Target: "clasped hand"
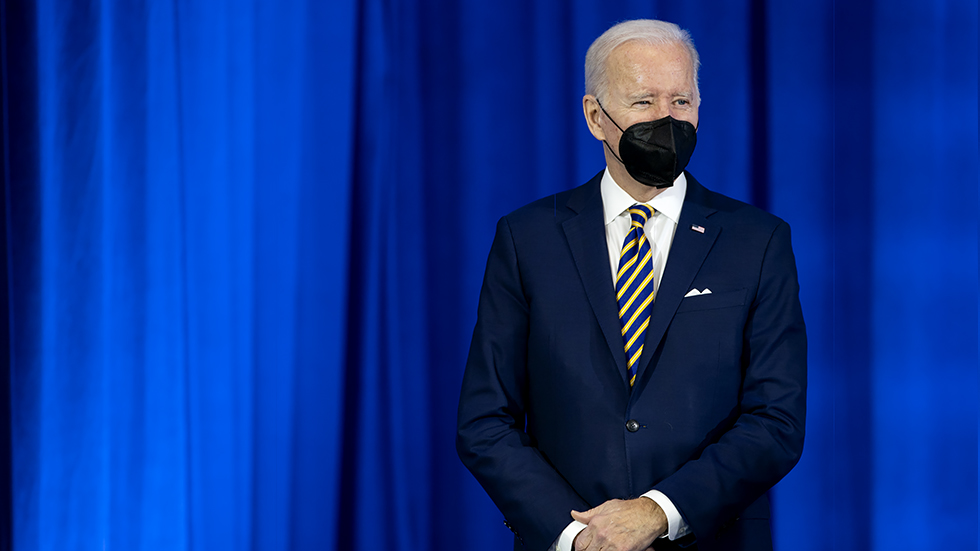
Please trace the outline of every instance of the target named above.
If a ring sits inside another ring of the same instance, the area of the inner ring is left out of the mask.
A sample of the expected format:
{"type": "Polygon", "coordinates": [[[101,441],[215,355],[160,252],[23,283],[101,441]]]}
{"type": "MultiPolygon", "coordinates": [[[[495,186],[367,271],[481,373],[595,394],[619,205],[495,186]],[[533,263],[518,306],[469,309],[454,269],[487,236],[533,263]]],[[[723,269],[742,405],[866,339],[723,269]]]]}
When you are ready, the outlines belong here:
{"type": "Polygon", "coordinates": [[[630,500],[611,500],[585,512],[572,511],[571,515],[574,519],[588,525],[575,538],[573,548],[577,551],[642,551],[652,549],[652,542],[667,531],[666,517],[659,505],[651,499],[643,497],[630,500]]]}

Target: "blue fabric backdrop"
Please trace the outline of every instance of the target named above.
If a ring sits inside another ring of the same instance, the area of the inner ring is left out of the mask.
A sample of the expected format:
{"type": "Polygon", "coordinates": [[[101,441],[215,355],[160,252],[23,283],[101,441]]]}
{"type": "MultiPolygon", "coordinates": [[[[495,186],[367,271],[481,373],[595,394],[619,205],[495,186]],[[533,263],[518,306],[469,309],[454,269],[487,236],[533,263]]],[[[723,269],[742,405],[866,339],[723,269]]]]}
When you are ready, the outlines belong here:
{"type": "Polygon", "coordinates": [[[806,450],[798,467],[773,491],[775,542],[780,550],[967,549],[978,544],[978,14],[976,1],[575,1],[297,0],[143,1],[43,0],[1,3],[7,315],[3,329],[10,376],[6,415],[3,545],[20,549],[183,549],[500,550],[512,545],[499,513],[456,458],[453,446],[456,402],[484,264],[496,218],[535,198],[577,185],[602,168],[601,147],[588,133],[581,116],[582,61],[589,42],[615,21],[642,16],[669,19],[691,30],[703,60],[700,144],[689,169],[709,187],[765,207],[792,224],[810,340],[810,387],[806,450]]]}

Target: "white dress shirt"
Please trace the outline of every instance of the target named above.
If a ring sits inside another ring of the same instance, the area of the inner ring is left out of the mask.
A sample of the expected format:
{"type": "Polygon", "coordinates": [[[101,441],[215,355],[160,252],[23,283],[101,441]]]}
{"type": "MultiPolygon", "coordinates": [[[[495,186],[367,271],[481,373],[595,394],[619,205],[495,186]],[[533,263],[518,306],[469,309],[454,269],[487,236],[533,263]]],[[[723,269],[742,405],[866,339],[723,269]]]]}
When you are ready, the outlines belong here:
{"type": "MultiPolygon", "coordinates": [[[[644,232],[651,247],[654,275],[654,300],[658,291],[670,248],[679,220],[687,185],[686,177],[683,173],[674,180],[673,186],[666,188],[646,204],[656,211],[644,226],[644,232]]],[[[631,219],[628,209],[638,203],[616,183],[607,168],[602,178],[600,186],[611,274],[610,284],[614,287],[624,240],[631,227],[631,219]]],[[[659,505],[667,517],[668,529],[666,537],[673,540],[689,533],[689,528],[677,509],[666,495],[657,490],[652,490],[641,495],[651,499],[659,505]]],[[[587,525],[573,520],[566,528],[552,546],[550,551],[572,551],[574,539],[587,525]]]]}

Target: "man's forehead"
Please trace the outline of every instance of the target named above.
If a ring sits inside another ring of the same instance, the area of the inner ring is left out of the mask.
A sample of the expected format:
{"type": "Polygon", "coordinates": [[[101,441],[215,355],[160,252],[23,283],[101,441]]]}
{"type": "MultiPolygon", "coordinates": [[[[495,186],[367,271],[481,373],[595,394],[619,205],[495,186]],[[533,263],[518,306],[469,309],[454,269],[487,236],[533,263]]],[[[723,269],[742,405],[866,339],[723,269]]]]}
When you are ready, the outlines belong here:
{"type": "Polygon", "coordinates": [[[692,67],[690,54],[685,46],[679,42],[653,43],[635,39],[619,45],[612,50],[606,62],[608,66],[619,64],[629,65],[635,63],[638,58],[648,58],[653,57],[660,58],[664,62],[672,61],[684,63],[688,68],[692,67]]]}
{"type": "Polygon", "coordinates": [[[693,70],[689,53],[683,45],[678,43],[654,44],[632,40],[615,48],[607,60],[607,69],[611,84],[622,89],[623,93],[631,97],[645,95],[654,92],[668,91],[672,93],[693,93],[693,70]]]}

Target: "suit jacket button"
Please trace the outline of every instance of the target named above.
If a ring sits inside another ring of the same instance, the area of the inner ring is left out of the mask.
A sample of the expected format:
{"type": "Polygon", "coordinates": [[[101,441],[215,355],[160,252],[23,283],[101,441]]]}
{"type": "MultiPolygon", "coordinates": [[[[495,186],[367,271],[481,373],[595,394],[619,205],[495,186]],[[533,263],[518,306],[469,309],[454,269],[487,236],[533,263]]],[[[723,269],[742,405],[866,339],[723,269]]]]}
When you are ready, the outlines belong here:
{"type": "Polygon", "coordinates": [[[627,430],[630,432],[636,432],[640,429],[640,424],[634,419],[630,419],[632,420],[627,421],[626,426],[627,430]]]}

